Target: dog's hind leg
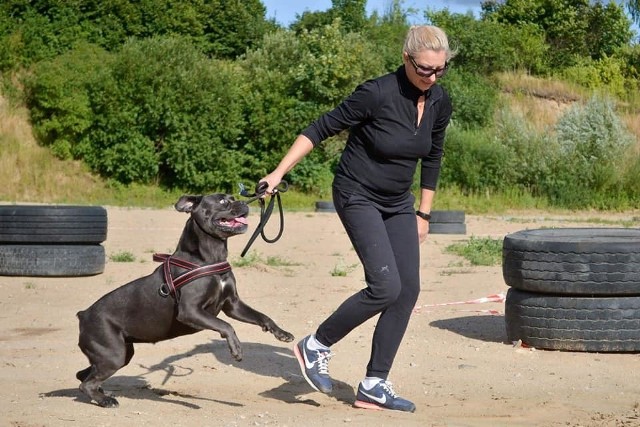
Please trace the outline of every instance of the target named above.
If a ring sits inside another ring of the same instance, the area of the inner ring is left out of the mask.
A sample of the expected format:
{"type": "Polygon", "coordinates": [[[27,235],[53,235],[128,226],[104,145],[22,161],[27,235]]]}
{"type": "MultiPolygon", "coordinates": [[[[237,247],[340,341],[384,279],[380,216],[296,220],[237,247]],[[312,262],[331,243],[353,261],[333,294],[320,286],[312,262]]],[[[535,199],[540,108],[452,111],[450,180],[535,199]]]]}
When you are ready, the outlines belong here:
{"type": "Polygon", "coordinates": [[[96,322],[86,323],[81,320],[79,346],[88,359],[91,365],[87,368],[78,372],[76,376],[81,382],[79,389],[102,407],[118,407],[118,401],[114,398],[105,394],[101,387],[102,383],[130,361],[134,353],[133,343],[126,343],[124,337],[105,320],[96,325],[96,322]]]}
{"type": "Polygon", "coordinates": [[[270,332],[279,340],[285,342],[293,342],[294,336],[290,333],[281,329],[271,318],[247,305],[239,298],[226,306],[223,310],[226,315],[236,320],[260,326],[264,332],[270,332]]]}
{"type": "Polygon", "coordinates": [[[78,373],[77,376],[85,375],[79,388],[101,407],[116,407],[120,404],[114,397],[106,395],[101,387],[102,383],[110,377],[129,362],[133,356],[134,352],[133,344],[129,343],[123,343],[124,345],[117,349],[113,348],[109,349],[109,358],[104,355],[99,356],[89,350],[83,349],[89,359],[95,361],[90,367],[78,373]]]}

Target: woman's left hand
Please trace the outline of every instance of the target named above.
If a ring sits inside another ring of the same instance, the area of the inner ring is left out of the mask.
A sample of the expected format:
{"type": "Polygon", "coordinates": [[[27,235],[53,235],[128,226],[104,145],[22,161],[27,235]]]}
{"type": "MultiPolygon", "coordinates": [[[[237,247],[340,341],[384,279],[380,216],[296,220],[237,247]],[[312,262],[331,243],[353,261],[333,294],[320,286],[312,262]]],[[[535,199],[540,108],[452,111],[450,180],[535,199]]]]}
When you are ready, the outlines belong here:
{"type": "Polygon", "coordinates": [[[429,232],[429,221],[426,220],[416,215],[418,233],[419,241],[419,243],[423,243],[426,239],[429,232]]]}

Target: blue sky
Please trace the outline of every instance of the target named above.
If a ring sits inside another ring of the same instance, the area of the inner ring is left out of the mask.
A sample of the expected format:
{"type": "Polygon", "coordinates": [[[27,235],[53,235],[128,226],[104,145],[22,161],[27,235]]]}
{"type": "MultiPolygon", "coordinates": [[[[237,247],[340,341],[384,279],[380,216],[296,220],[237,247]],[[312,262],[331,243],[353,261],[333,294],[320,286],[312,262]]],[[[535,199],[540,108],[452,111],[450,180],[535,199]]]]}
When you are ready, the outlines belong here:
{"type": "MultiPolygon", "coordinates": [[[[332,0],[261,0],[267,10],[266,18],[273,18],[282,25],[287,25],[294,21],[297,14],[301,14],[305,11],[325,11],[332,6],[332,0]]],[[[437,10],[446,8],[455,13],[465,13],[471,9],[479,18],[481,0],[453,0],[433,1],[429,2],[413,0],[406,0],[401,4],[404,9],[412,7],[422,11],[428,7],[437,10]]],[[[376,10],[381,16],[392,2],[391,0],[367,0],[367,10],[369,14],[376,10]]],[[[421,23],[422,17],[420,16],[416,19],[421,23]]]]}
{"type": "MultiPolygon", "coordinates": [[[[266,18],[273,18],[281,24],[286,26],[295,20],[297,14],[301,14],[305,11],[325,11],[332,6],[332,0],[261,0],[267,10],[266,18]]],[[[481,10],[480,5],[482,0],[445,0],[425,2],[424,0],[404,0],[401,6],[405,9],[412,7],[422,12],[428,7],[436,10],[447,9],[454,13],[465,13],[471,10],[478,19],[481,10]]],[[[376,10],[381,16],[392,2],[392,0],[367,0],[367,11],[369,14],[376,10]]],[[[416,23],[423,23],[424,21],[422,16],[415,16],[416,23]]],[[[637,25],[632,25],[632,29],[640,34],[640,30],[637,25]]],[[[617,0],[620,4],[623,0],[617,0]]]]}

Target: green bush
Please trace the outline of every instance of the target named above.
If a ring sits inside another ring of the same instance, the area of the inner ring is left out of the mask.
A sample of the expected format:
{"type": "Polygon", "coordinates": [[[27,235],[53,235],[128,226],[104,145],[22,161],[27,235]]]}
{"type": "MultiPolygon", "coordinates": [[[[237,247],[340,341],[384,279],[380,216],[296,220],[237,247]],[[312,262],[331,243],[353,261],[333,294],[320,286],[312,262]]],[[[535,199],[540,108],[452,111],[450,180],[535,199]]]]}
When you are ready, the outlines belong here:
{"type": "Polygon", "coordinates": [[[505,183],[506,187],[512,187],[536,196],[541,196],[543,191],[543,182],[549,175],[558,151],[557,145],[554,140],[535,130],[522,116],[515,113],[506,108],[502,108],[498,113],[493,131],[496,143],[503,147],[505,151],[509,153],[508,158],[512,159],[511,172],[503,178],[513,178],[513,182],[505,183]]]}
{"type": "MultiPolygon", "coordinates": [[[[332,109],[366,79],[378,76],[385,72],[383,60],[370,53],[376,49],[360,34],[342,32],[339,19],[332,24],[298,34],[288,31],[280,31],[266,36],[260,48],[248,52],[242,64],[247,76],[251,76],[246,103],[246,119],[248,124],[245,136],[247,141],[245,149],[251,163],[250,179],[258,179],[274,168],[299,133],[321,114],[332,109]]],[[[330,179],[339,149],[336,144],[344,143],[344,139],[336,138],[337,142],[326,142],[320,146],[289,175],[291,183],[302,189],[315,190],[330,179]]]]}
{"type": "Polygon", "coordinates": [[[561,78],[570,82],[576,83],[593,91],[597,91],[604,92],[616,97],[625,98],[628,86],[624,74],[625,64],[622,59],[614,57],[605,57],[597,60],[585,59],[577,60],[578,64],[564,69],[559,73],[561,78]]]}
{"type": "Polygon", "coordinates": [[[624,187],[626,172],[624,167],[629,157],[633,158],[637,156],[632,150],[633,139],[616,114],[612,102],[598,97],[594,97],[584,105],[575,105],[562,116],[556,126],[556,135],[559,147],[559,154],[546,183],[546,192],[555,204],[570,208],[613,208],[626,203],[635,196],[624,187]]]}
{"type": "Polygon", "coordinates": [[[129,42],[117,54],[108,77],[93,89],[92,96],[96,103],[96,119],[87,136],[85,160],[96,170],[121,182],[150,182],[157,180],[167,186],[196,190],[217,189],[232,190],[243,174],[244,156],[240,148],[243,122],[241,97],[244,85],[241,70],[232,63],[206,59],[188,40],[174,37],[157,37],[149,39],[129,42]]]}
{"type": "Polygon", "coordinates": [[[165,186],[196,190],[234,189],[246,171],[246,157],[242,150],[244,80],[241,69],[231,62],[207,59],[187,39],[172,37],[157,37],[143,40],[132,40],[116,53],[109,54],[90,46],[72,51],[54,60],[38,64],[31,78],[26,80],[27,93],[36,132],[41,142],[50,146],[61,157],[82,158],[95,172],[123,183],[159,183],[165,186]]]}
{"type": "Polygon", "coordinates": [[[488,83],[486,79],[474,73],[457,68],[454,63],[451,69],[439,83],[446,88],[450,96],[453,106],[453,113],[452,120],[458,126],[465,128],[480,128],[488,126],[493,122],[493,117],[497,102],[497,92],[496,88],[488,83]]]}
{"type": "Polygon", "coordinates": [[[40,62],[34,66],[31,73],[27,74],[23,81],[25,89],[26,103],[29,109],[35,135],[41,144],[49,146],[54,154],[62,159],[81,158],[82,154],[78,148],[79,144],[94,121],[93,102],[89,90],[99,82],[108,69],[112,56],[96,45],[85,44],[54,59],[40,62]]]}
{"type": "Polygon", "coordinates": [[[468,129],[462,129],[456,126],[450,126],[446,136],[444,157],[441,175],[441,185],[446,186],[456,186],[466,193],[489,192],[495,192],[504,191],[510,188],[516,180],[516,160],[512,152],[508,151],[496,141],[488,130],[468,129]]]}

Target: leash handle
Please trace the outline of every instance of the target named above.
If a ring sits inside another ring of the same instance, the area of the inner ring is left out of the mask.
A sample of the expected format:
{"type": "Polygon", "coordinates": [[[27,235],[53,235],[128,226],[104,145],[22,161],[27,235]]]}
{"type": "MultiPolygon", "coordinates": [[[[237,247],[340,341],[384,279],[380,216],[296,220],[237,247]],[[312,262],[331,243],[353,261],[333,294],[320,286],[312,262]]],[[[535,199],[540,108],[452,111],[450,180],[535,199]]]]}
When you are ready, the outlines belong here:
{"type": "Polygon", "coordinates": [[[269,202],[265,208],[264,196],[269,184],[265,181],[261,181],[256,184],[255,191],[252,195],[247,191],[243,184],[239,182],[240,191],[240,195],[251,198],[245,202],[250,203],[258,199],[261,208],[260,221],[257,227],[241,254],[243,258],[259,234],[266,243],[275,243],[282,236],[284,229],[284,215],[280,193],[284,193],[288,190],[289,186],[287,182],[283,180],[273,189],[269,202]],[[274,208],[275,199],[277,199],[280,219],[280,227],[276,236],[271,239],[265,235],[264,228],[270,218],[274,208]]]}
{"type": "MultiPolygon", "coordinates": [[[[254,193],[250,193],[242,183],[238,184],[240,189],[239,194],[250,199],[245,202],[250,203],[258,199],[263,198],[268,187],[268,183],[265,181],[261,181],[256,184],[254,193]]],[[[288,181],[282,180],[273,190],[272,195],[279,193],[283,193],[287,191],[289,187],[288,181]]]]}

